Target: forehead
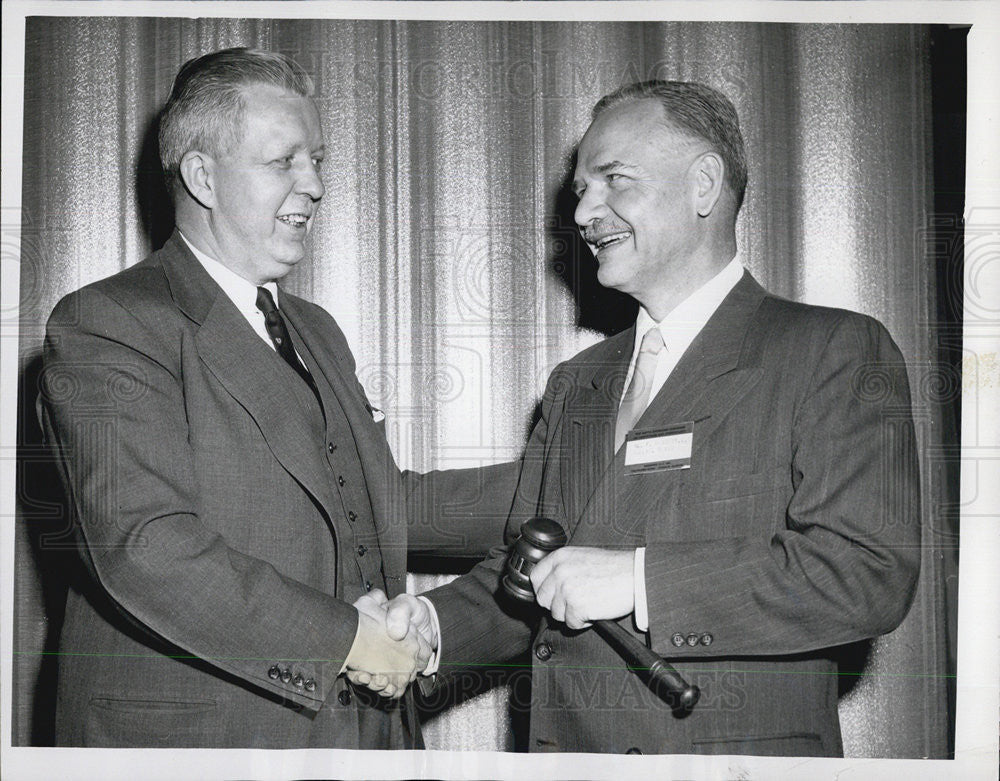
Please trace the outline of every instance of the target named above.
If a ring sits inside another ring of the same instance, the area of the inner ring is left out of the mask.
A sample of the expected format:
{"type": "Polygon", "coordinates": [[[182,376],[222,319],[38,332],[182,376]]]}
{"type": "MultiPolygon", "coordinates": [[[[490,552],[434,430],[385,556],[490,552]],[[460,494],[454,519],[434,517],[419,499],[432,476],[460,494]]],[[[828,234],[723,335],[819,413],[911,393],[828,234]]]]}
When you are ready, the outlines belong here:
{"type": "Polygon", "coordinates": [[[592,123],[586,132],[577,150],[577,173],[589,171],[613,161],[640,166],[652,165],[675,156],[676,151],[688,141],[667,126],[663,109],[657,101],[652,99],[641,99],[620,104],[601,113],[592,123]]]}
{"type": "Polygon", "coordinates": [[[312,99],[269,84],[259,84],[245,87],[242,93],[244,105],[244,141],[257,145],[289,145],[316,146],[322,144],[322,133],[317,109],[312,99]]]}

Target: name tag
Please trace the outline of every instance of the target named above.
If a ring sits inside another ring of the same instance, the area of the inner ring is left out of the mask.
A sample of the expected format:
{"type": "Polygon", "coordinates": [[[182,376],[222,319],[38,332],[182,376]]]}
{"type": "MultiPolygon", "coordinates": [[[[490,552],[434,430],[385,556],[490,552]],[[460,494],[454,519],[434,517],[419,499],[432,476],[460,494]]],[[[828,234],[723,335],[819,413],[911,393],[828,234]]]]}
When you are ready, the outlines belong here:
{"type": "Polygon", "coordinates": [[[625,448],[625,474],[629,475],[660,471],[690,468],[693,437],[693,422],[685,422],[658,429],[634,430],[627,434],[625,448]]]}

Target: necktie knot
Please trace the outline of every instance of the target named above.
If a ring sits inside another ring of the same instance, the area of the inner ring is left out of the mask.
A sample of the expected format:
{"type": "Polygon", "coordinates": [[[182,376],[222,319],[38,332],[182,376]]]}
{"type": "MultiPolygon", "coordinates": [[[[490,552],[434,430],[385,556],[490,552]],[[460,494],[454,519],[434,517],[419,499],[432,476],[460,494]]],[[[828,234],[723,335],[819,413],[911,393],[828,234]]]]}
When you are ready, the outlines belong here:
{"type": "Polygon", "coordinates": [[[640,353],[648,353],[656,356],[665,346],[660,328],[656,326],[651,326],[644,336],[640,346],[640,353]]]}
{"type": "Polygon", "coordinates": [[[257,287],[256,307],[264,314],[266,319],[272,320],[278,315],[278,311],[270,291],[264,287],[257,287]]]}

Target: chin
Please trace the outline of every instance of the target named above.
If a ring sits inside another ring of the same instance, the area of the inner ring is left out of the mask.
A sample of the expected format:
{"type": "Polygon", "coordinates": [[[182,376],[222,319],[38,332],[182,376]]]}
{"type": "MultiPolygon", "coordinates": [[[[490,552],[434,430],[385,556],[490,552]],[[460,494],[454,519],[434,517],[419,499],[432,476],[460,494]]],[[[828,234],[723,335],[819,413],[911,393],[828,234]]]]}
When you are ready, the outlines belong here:
{"type": "Polygon", "coordinates": [[[623,268],[621,263],[617,263],[612,260],[607,260],[603,261],[599,260],[599,264],[597,272],[597,277],[598,281],[603,287],[621,290],[629,281],[629,277],[623,268]]]}

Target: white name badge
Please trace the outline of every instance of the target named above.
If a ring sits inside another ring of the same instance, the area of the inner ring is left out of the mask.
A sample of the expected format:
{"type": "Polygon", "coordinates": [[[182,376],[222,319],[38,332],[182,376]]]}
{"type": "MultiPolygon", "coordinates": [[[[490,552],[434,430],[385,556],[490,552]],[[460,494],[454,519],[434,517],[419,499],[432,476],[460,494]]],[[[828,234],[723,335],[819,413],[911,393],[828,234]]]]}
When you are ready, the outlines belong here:
{"type": "Polygon", "coordinates": [[[667,470],[684,469],[690,468],[693,438],[693,422],[685,422],[658,429],[634,430],[628,433],[626,438],[625,471],[627,475],[667,470]]]}

